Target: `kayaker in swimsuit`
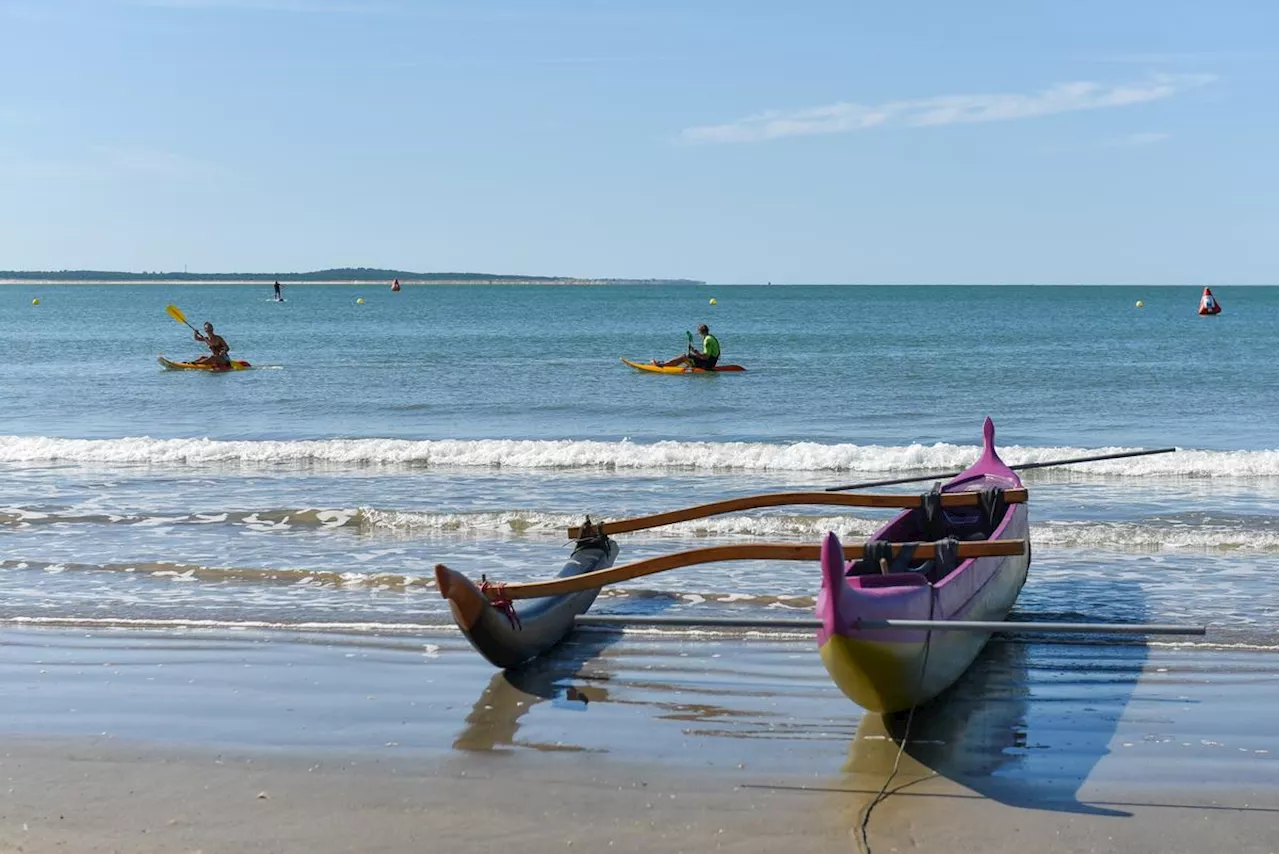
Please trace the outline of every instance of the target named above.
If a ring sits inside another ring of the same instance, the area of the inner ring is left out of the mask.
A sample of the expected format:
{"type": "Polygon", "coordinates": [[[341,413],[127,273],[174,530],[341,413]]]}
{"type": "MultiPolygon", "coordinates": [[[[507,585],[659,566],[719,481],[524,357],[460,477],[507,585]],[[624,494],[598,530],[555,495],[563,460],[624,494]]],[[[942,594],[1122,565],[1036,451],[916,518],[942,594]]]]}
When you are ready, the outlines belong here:
{"type": "Polygon", "coordinates": [[[710,332],[707,324],[703,324],[698,327],[698,332],[703,338],[702,351],[692,348],[685,354],[664,362],[657,359],[652,360],[654,365],[661,367],[671,367],[686,364],[705,370],[711,370],[715,368],[721,353],[720,343],[710,332]]]}
{"type": "Polygon", "coordinates": [[[209,347],[211,354],[194,360],[193,364],[211,364],[218,370],[227,370],[231,368],[231,361],[228,356],[229,346],[223,338],[215,333],[213,325],[209,322],[205,322],[203,326],[205,331],[203,335],[199,332],[194,333],[195,340],[203,342],[209,347]]]}

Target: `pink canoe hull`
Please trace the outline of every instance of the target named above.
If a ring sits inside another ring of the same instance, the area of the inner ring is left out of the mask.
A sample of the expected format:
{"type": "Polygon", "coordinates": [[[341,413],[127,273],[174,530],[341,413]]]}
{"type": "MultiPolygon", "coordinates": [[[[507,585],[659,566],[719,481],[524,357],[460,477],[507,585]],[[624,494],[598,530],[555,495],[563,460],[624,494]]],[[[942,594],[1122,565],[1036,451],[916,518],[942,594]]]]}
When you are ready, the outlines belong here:
{"type": "MultiPolygon", "coordinates": [[[[1030,555],[975,558],[961,562],[953,571],[931,585],[920,572],[846,576],[851,566],[845,563],[839,540],[829,532],[822,545],[823,580],[815,611],[823,624],[817,638],[823,662],[836,685],[857,704],[872,712],[891,713],[928,702],[955,682],[972,663],[990,636],[980,632],[933,630],[862,630],[857,621],[886,619],[1004,621],[1026,580],[1030,555]]],[[[1017,488],[1022,482],[996,455],[989,418],[984,428],[984,451],[978,462],[942,487],[944,492],[978,491],[985,487],[1017,488]]],[[[1027,504],[1010,504],[987,539],[1028,539],[1027,504]]],[[[911,531],[915,510],[904,511],[879,530],[872,538],[903,542],[902,532],[911,531]]]]}

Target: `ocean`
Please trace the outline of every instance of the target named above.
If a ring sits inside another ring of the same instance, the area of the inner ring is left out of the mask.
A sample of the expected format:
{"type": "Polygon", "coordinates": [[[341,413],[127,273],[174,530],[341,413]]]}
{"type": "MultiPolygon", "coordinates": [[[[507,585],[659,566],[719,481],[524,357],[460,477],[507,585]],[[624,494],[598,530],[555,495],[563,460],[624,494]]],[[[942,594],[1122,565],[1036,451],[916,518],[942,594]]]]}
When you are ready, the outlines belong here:
{"type": "MultiPolygon", "coordinates": [[[[30,284],[0,287],[0,619],[6,625],[248,629],[430,636],[455,631],[432,580],[435,563],[505,582],[554,576],[569,553],[564,530],[584,518],[622,518],[758,492],[807,489],[965,468],[977,455],[984,416],[994,419],[998,451],[1011,464],[1143,448],[1178,447],[1174,453],[1027,472],[1034,554],[1015,618],[1207,623],[1208,638],[1167,643],[1275,647],[1280,499],[1277,288],[1222,286],[1220,317],[1196,316],[1199,289],[1182,287],[456,286],[286,285],[282,304],[263,286],[30,284]],[[190,358],[203,350],[164,310],[171,302],[196,324],[211,320],[251,371],[217,375],[163,371],[155,357],[190,358]],[[618,360],[676,356],[699,323],[710,324],[736,374],[669,376],[641,374],[618,360]]],[[[607,590],[592,612],[805,616],[818,590],[816,565],[749,562],[678,569],[607,590]]],[[[747,542],[816,542],[829,529],[856,543],[887,518],[881,511],[795,506],[713,518],[620,537],[620,563],[687,548],[747,542]]],[[[921,484],[887,488],[894,493],[928,490],[921,484]]]]}

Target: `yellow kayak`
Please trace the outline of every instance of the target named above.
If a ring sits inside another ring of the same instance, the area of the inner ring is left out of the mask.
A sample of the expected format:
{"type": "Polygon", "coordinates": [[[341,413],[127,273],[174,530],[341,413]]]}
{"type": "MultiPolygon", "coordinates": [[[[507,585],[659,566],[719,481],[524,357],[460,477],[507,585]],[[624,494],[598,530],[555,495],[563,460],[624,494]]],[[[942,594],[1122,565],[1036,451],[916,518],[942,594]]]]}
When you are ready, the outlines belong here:
{"type": "MultiPolygon", "coordinates": [[[[220,370],[210,364],[204,363],[178,362],[169,360],[162,356],[158,356],[158,363],[167,370],[192,370],[212,372],[225,372],[226,369],[220,370]]],[[[249,362],[241,360],[232,360],[230,370],[245,370],[252,367],[249,362]]]]}
{"type": "Polygon", "coordinates": [[[710,370],[683,365],[664,367],[648,363],[632,361],[622,358],[623,363],[638,370],[655,373],[668,374],[697,374],[727,372],[745,372],[745,368],[741,366],[732,364],[717,364],[715,368],[710,370]]]}

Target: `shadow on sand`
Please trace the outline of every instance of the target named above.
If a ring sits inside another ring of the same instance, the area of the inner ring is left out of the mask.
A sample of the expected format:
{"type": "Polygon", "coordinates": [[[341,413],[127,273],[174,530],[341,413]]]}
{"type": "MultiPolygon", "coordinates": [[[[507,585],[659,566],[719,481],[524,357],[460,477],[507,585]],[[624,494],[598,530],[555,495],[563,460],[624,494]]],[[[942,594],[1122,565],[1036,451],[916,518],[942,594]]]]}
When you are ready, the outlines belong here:
{"type": "MultiPolygon", "coordinates": [[[[993,639],[962,678],[933,702],[915,710],[914,717],[866,715],[859,725],[842,771],[879,785],[898,769],[886,789],[896,793],[935,775],[948,778],[987,798],[1022,808],[1125,818],[1130,813],[1081,802],[1077,794],[1098,763],[1109,754],[1118,723],[1132,697],[1147,660],[1147,648],[1143,642],[1056,638],[1034,639],[1025,637],[993,639]]],[[[1080,619],[1080,615],[1036,615],[1036,619],[1080,619]]]]}

